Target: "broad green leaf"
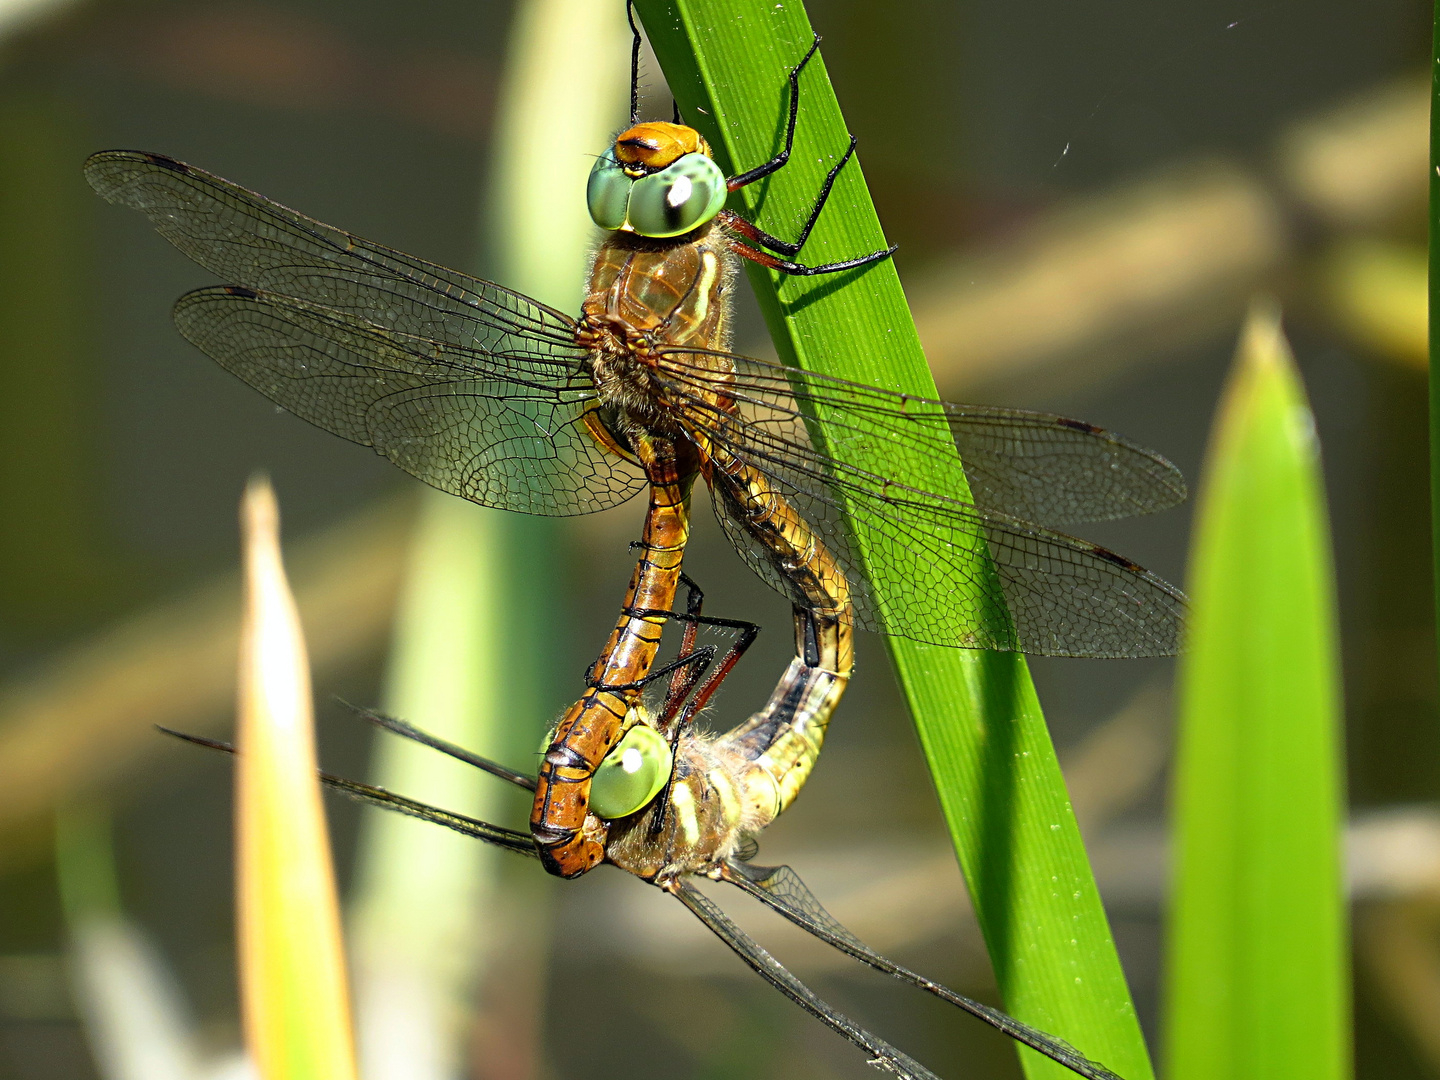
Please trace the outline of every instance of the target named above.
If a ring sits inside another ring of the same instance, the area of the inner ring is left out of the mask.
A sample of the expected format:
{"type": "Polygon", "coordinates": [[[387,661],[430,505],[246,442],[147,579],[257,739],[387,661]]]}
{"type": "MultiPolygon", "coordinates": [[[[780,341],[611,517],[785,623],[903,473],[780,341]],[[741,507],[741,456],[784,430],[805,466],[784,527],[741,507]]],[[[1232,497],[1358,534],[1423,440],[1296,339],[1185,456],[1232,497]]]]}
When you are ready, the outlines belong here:
{"type": "MultiPolygon", "coordinates": [[[[891,637],[889,650],[914,718],[1008,1009],[1024,1020],[1060,1036],[1131,1080],[1147,1080],[1152,1070],[1024,657],[932,647],[891,637]]],[[[799,0],[637,0],[637,8],[683,116],[706,136],[727,173],[756,166],[780,149],[788,98],[786,74],[812,44],[812,30],[799,0]]],[[[894,266],[888,261],[851,274],[791,279],[750,267],[750,277],[782,359],[805,368],[934,398],[935,390],[894,266]]],[[[803,73],[799,130],[790,164],[731,202],[765,230],[789,238],[799,229],[827,171],[848,145],[848,132],[824,69],[822,52],[803,73]]],[[[886,246],[858,161],[845,168],[802,256],[809,263],[839,260],[886,246]]],[[[941,475],[954,488],[960,463],[957,459],[934,461],[932,472],[898,479],[932,490],[941,475]]],[[[1058,1066],[1022,1050],[1022,1062],[1030,1078],[1070,1075],[1058,1066]]],[[[924,566],[895,567],[917,590],[926,588],[924,566]]],[[[896,554],[863,550],[868,566],[896,554]]],[[[842,707],[838,722],[863,722],[842,707]]],[[[815,417],[822,438],[826,417],[815,417]]]]}
{"type": "Polygon", "coordinates": [[[1273,309],[1257,305],[1247,324],[1212,434],[1201,495],[1190,572],[1192,607],[1188,652],[1182,664],[1175,804],[1175,869],[1167,991],[1168,1075],[1177,1080],[1237,1080],[1241,1078],[1337,1080],[1350,1076],[1348,940],[1341,851],[1344,810],[1340,693],[1331,553],[1318,446],[1305,394],[1273,309]]]}

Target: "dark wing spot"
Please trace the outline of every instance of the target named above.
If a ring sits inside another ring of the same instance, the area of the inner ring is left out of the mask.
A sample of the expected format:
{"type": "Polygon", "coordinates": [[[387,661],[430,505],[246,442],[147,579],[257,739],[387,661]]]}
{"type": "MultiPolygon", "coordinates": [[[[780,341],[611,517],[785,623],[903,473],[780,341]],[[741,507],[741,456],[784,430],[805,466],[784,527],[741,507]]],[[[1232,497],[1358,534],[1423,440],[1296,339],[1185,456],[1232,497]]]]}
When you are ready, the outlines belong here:
{"type": "Polygon", "coordinates": [[[191,171],[187,165],[170,157],[156,153],[147,153],[143,156],[150,163],[168,170],[187,174],[191,171]]]}
{"type": "Polygon", "coordinates": [[[1093,546],[1091,551],[1099,557],[1128,571],[1134,572],[1145,573],[1144,569],[1134,562],[1103,547],[1093,546]]]}

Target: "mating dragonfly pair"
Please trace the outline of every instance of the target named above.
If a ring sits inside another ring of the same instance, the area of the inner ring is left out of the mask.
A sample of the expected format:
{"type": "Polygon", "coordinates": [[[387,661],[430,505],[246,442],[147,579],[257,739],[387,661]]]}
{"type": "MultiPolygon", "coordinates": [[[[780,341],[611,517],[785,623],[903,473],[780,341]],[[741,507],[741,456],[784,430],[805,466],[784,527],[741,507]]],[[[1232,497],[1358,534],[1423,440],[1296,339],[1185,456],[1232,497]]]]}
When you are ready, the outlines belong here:
{"type": "Polygon", "coordinates": [[[794,800],[819,755],[827,724],[851,675],[854,625],[943,645],[1075,656],[1158,656],[1176,651],[1184,597],[1123,557],[1045,527],[1156,510],[1184,499],[1184,481],[1165,459],[1088,424],[1047,415],[926,400],[728,353],[728,295],[738,256],[793,275],[860,271],[890,249],[816,267],[794,262],[855,142],[829,173],[795,242],[781,241],[722,205],[727,194],[785,167],[794,140],[802,73],[819,39],[791,70],[785,145],[770,162],[725,178],[698,131],[677,123],[639,122],[632,103],[631,125],[595,163],[587,193],[593,220],[606,230],[579,320],[508,290],[329,227],[217,177],[159,154],[112,150],[90,158],[85,175],[103,198],[144,211],[164,237],[229,284],[190,292],[174,308],[180,331],[227,369],[305,420],[374,449],[426,483],[484,505],[551,515],[585,514],[649,494],[638,559],[619,619],[578,700],[558,721],[535,777],[490,762],[395,719],[371,719],[535,793],[528,833],[477,821],[335,776],[325,782],[355,798],[431,821],[539,860],[549,872],[571,878],[607,861],[674,895],[768,982],[900,1076],[930,1078],[929,1070],[825,1004],[693,886],[697,874],[736,885],[835,948],[955,1004],[1085,1077],[1117,1079],[1067,1044],[876,955],[835,922],[789,868],[750,867],[755,835],[794,800]],[[755,634],[753,625],[703,615],[699,592],[681,571],[694,479],[707,483],[719,522],[743,559],[794,605],[797,653],[763,710],[719,738],[697,733],[692,723],[755,634]],[[964,467],[942,491],[921,491],[898,480],[912,465],[955,457],[964,467]],[[876,475],[827,450],[851,445],[896,464],[896,476],[876,475]],[[724,655],[694,646],[698,626],[731,627],[738,635],[724,655]],[[655,667],[667,623],[685,626],[678,659],[655,667]],[[940,588],[908,589],[900,576],[916,565],[940,588]],[[649,709],[644,692],[668,675],[663,704],[649,709]],[[825,445],[812,438],[809,417],[826,417],[825,445]]]}

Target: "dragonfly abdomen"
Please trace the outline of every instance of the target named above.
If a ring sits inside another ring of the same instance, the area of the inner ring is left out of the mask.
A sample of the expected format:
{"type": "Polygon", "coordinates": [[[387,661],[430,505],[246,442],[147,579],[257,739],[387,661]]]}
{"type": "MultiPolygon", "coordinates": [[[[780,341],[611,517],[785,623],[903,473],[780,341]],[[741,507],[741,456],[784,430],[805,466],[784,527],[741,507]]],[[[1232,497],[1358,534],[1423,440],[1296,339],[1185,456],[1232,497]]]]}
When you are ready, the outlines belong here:
{"type": "Polygon", "coordinates": [[[743,784],[746,828],[760,828],[770,823],[795,800],[819,757],[830,720],[848,684],[853,665],[853,628],[849,609],[833,614],[796,608],[797,653],[765,706],[745,723],[723,736],[717,749],[723,754],[733,753],[748,763],[743,784]]]}
{"type": "Polygon", "coordinates": [[[731,515],[740,522],[788,585],[791,600],[797,607],[834,615],[844,614],[848,622],[852,605],[851,590],[845,572],[809,523],[762,473],[724,450],[711,444],[701,446],[701,470],[713,492],[723,499],[731,515]]]}
{"type": "Polygon", "coordinates": [[[624,719],[640,700],[644,679],[654,662],[679,583],[683,553],[689,535],[688,501],[693,475],[681,473],[673,447],[664,439],[641,439],[634,447],[650,482],[650,499],[637,562],[620,616],[601,655],[587,677],[589,689],[561,718],[539,769],[530,826],[546,870],[563,877],[579,876],[605,858],[606,826],[589,811],[589,792],[595,771],[621,737],[624,719]]]}

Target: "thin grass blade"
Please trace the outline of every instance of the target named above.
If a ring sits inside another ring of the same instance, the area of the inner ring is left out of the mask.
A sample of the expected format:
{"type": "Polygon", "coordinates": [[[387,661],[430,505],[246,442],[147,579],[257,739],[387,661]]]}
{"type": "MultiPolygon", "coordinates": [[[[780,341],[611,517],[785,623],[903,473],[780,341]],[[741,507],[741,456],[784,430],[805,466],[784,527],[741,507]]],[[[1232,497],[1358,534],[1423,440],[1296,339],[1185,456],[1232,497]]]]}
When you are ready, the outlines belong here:
{"type": "MultiPolygon", "coordinates": [[[[366,816],[355,917],[362,1063],[366,1077],[439,1080],[460,1075],[465,1063],[499,1058],[516,1078],[539,1072],[552,908],[551,885],[534,869],[471,839],[390,814],[366,816]]],[[[565,556],[561,527],[553,521],[478,507],[432,489],[421,500],[386,680],[385,709],[436,734],[534,772],[536,750],[553,709],[544,692],[559,682],[553,669],[564,609],[556,566],[565,556]]],[[[622,5],[582,0],[525,0],[516,5],[496,111],[496,145],[521,146],[541,129],[556,146],[601,147],[625,115],[629,34],[622,5]]],[[[492,159],[484,202],[485,262],[470,269],[565,310],[575,310],[594,228],[582,198],[590,157],[509,153],[492,159]]],[[[377,744],[374,782],[484,820],[524,822],[529,801],[492,777],[416,743],[385,734],[377,744]]]]}
{"type": "Polygon", "coordinates": [[[245,593],[240,655],[236,785],[237,915],[243,1021],[247,1046],[261,1080],[355,1080],[356,1072],[345,961],[329,841],[317,773],[309,667],[296,607],[285,576],[280,552],[278,506],[269,482],[259,478],[248,485],[242,505],[245,593]]]}
{"type": "MultiPolygon", "coordinates": [[[[1440,97],[1440,0],[1436,1],[1434,18],[1431,73],[1430,152],[1428,226],[1429,309],[1428,332],[1430,411],[1430,468],[1432,536],[1435,552],[1434,583],[1440,583],[1440,327],[1434,313],[1440,308],[1440,110],[1432,107],[1440,97]]],[[[1440,587],[1436,587],[1437,625],[1440,625],[1440,587]]]]}

